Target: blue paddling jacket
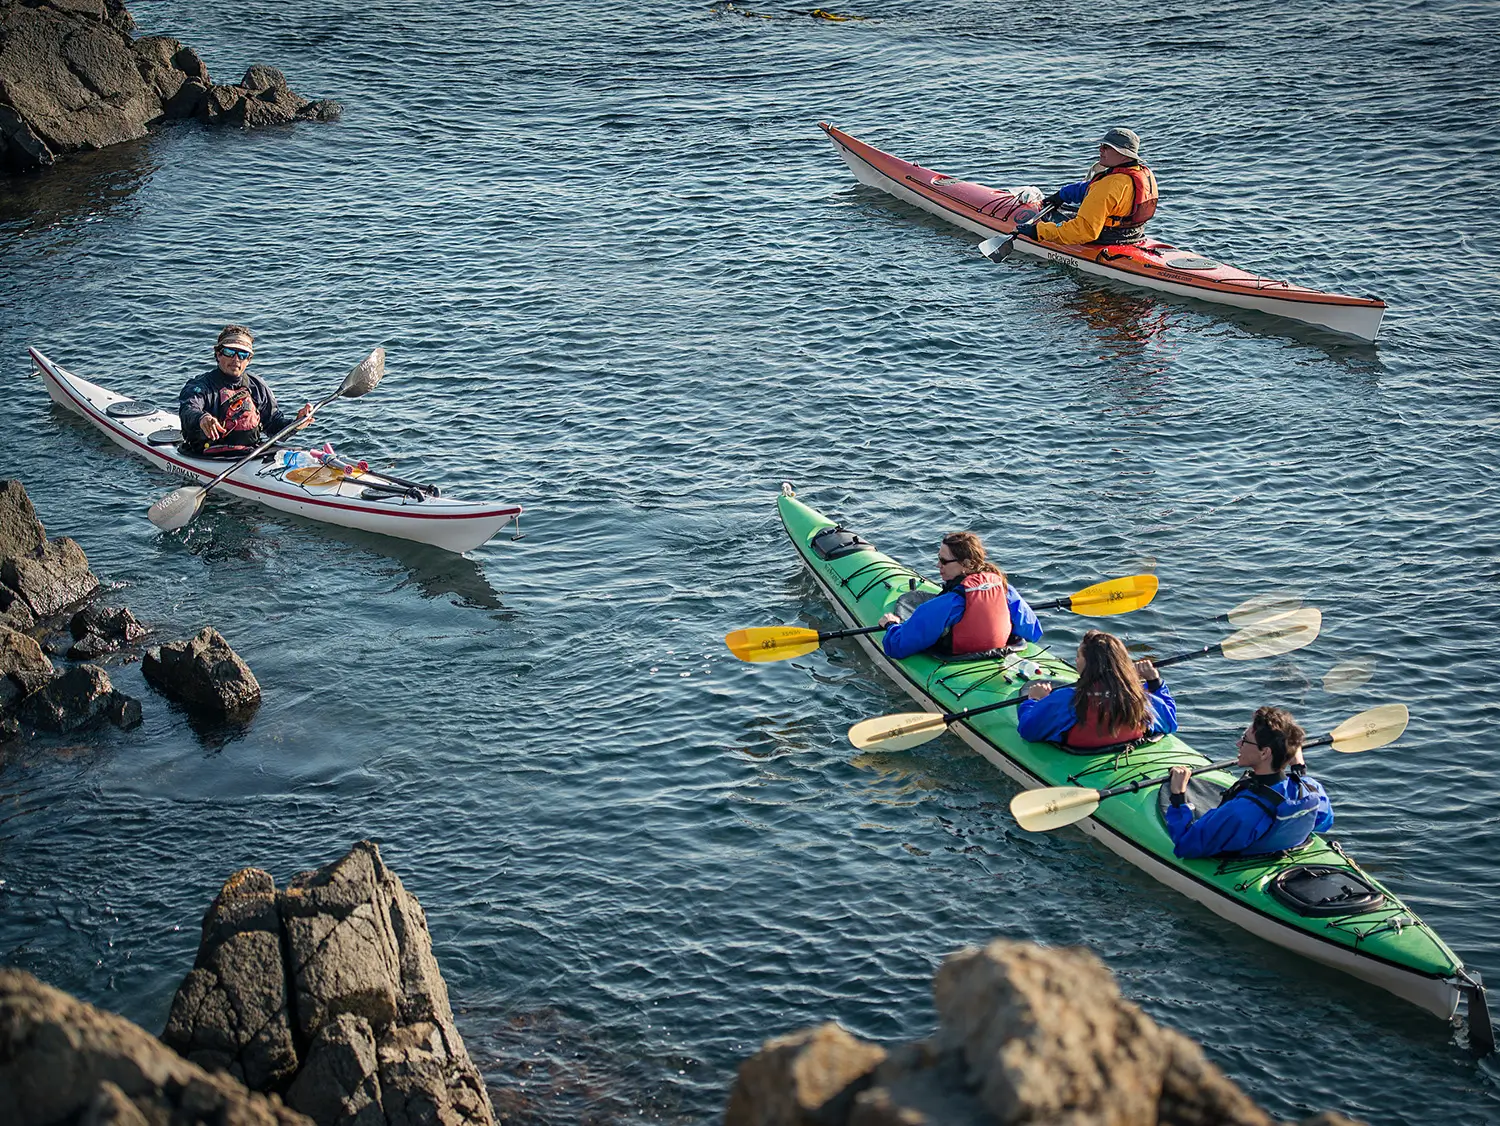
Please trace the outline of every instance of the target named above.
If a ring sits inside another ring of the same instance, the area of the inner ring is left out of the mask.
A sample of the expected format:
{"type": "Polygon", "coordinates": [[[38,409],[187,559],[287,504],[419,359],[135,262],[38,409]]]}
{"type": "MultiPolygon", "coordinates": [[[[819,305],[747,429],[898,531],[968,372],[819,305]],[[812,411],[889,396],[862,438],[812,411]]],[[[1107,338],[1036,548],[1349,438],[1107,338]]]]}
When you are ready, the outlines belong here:
{"type": "MultiPolygon", "coordinates": [[[[966,606],[963,590],[955,589],[935,596],[920,603],[906,620],[886,628],[883,639],[883,650],[887,656],[897,659],[907,657],[931,648],[963,617],[966,606]]],[[[1007,604],[1013,634],[1031,642],[1039,641],[1044,633],[1035,613],[1012,585],[1006,582],[1007,604]]]]}
{"type": "MultiPolygon", "coordinates": [[[[1069,732],[1078,722],[1074,708],[1075,688],[1069,685],[1056,688],[1042,699],[1023,699],[1018,706],[1018,733],[1026,740],[1065,743],[1069,732]]],[[[1147,698],[1150,723],[1145,734],[1167,734],[1177,730],[1175,703],[1167,686],[1158,679],[1147,684],[1147,698]]]]}
{"type": "Polygon", "coordinates": [[[1174,854],[1181,858],[1264,855],[1295,848],[1306,842],[1313,833],[1327,832],[1335,820],[1328,795],[1319,782],[1296,771],[1284,775],[1247,775],[1227,791],[1217,808],[1206,810],[1194,821],[1192,803],[1183,795],[1174,795],[1165,815],[1167,831],[1174,843],[1174,854]]]}

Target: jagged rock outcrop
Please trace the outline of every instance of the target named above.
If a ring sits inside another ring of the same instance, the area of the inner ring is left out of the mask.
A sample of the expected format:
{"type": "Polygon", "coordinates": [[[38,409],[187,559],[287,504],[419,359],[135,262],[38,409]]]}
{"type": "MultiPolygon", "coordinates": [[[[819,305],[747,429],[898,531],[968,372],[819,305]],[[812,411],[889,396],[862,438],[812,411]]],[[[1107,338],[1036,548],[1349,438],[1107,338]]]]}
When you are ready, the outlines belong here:
{"type": "MultiPolygon", "coordinates": [[[[142,720],[139,702],[114,690],[107,674],[96,666],[82,665],[59,676],[41,646],[26,631],[98,590],[99,585],[81,548],[70,539],[49,540],[20,481],[0,480],[0,743],[17,736],[24,726],[57,733],[72,732],[105,717],[123,728],[133,726],[142,720]]],[[[74,621],[88,624],[83,641],[69,650],[70,657],[88,658],[135,638],[141,628],[127,610],[87,607],[74,616],[74,621]]]]}
{"type": "Polygon", "coordinates": [[[66,654],[70,660],[93,660],[106,653],[113,652],[144,637],[147,631],[127,608],[90,605],[75,613],[68,624],[73,641],[66,654]]]}
{"type": "Polygon", "coordinates": [[[259,705],[261,695],[259,684],[250,669],[218,631],[210,626],[201,630],[193,638],[152,648],[143,655],[142,672],[148,682],[160,692],[198,714],[213,719],[241,719],[259,705]]]}
{"type": "MultiPolygon", "coordinates": [[[[831,1025],[767,1041],[760,1053],[741,1064],[725,1117],[726,1126],[930,1126],[958,1122],[1037,1126],[1273,1126],[1273,1120],[1213,1065],[1191,1039],[1158,1025],[1121,996],[1110,972],[1092,952],[996,940],[983,949],[964,950],[945,959],[933,980],[940,1027],[931,1038],[888,1053],[831,1025]]],[[[1357,1126],[1341,1115],[1324,1112],[1303,1126],[1357,1126]]]]}
{"type": "Polygon", "coordinates": [[[197,117],[205,122],[250,128],[295,120],[336,120],[341,110],[335,101],[312,102],[291,92],[280,72],[268,67],[251,67],[239,85],[214,86],[200,57],[176,39],[156,36],[133,39],[134,21],[120,0],[0,0],[0,171],[18,172],[51,165],[62,154],[83,149],[95,149],[144,135],[149,125],[159,120],[197,117]]]}
{"type": "Polygon", "coordinates": [[[144,1030],[121,1017],[94,1008],[17,970],[0,968],[0,1121],[10,1126],[53,1126],[65,1123],[96,1126],[312,1126],[310,1120],[273,1099],[249,1091],[225,1075],[214,1074],[182,1058],[144,1030]]]}
{"type": "Polygon", "coordinates": [[[226,1071],[256,1090],[283,1093],[287,1104],[311,1116],[321,1126],[490,1126],[495,1119],[483,1083],[453,1023],[447,991],[435,961],[423,911],[370,842],[360,842],[340,861],[293,878],[279,893],[270,874],[249,868],[232,875],[206,914],[197,962],[177,992],[162,1039],[192,1061],[226,1071]]]}

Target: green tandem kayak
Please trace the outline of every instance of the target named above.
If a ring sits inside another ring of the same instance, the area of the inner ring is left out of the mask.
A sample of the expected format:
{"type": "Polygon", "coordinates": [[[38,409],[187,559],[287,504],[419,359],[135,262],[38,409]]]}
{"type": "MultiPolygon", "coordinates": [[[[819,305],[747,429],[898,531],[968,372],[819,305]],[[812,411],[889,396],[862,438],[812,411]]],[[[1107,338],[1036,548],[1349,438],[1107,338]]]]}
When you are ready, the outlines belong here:
{"type": "MultiPolygon", "coordinates": [[[[1491,1039],[1482,983],[1432,930],[1395,895],[1364,871],[1334,842],[1317,836],[1290,853],[1264,857],[1185,860],[1176,857],[1162,817],[1159,786],[1104,801],[1079,827],[1103,845],[1160,881],[1258,936],[1371,983],[1448,1020],[1455,1014],[1460,995],[1467,995],[1472,1040],[1491,1039]]],[[[873,625],[885,612],[904,609],[941,588],[795,498],[788,485],[777,503],[786,531],[806,566],[843,621],[852,627],[873,625]]],[[[1173,734],[1135,747],[1081,753],[1019,738],[1015,710],[1007,707],[953,725],[952,731],[993,765],[1027,789],[1075,784],[1103,789],[1165,774],[1173,764],[1205,765],[1209,761],[1173,734]]],[[[856,638],[877,666],[928,711],[948,713],[1014,697],[1027,680],[1019,666],[1025,661],[1036,677],[1068,682],[1077,679],[1074,667],[1033,643],[1013,658],[943,658],[925,653],[896,661],[884,655],[876,634],[856,638]]],[[[1233,777],[1223,771],[1204,780],[1228,786],[1233,777]]]]}

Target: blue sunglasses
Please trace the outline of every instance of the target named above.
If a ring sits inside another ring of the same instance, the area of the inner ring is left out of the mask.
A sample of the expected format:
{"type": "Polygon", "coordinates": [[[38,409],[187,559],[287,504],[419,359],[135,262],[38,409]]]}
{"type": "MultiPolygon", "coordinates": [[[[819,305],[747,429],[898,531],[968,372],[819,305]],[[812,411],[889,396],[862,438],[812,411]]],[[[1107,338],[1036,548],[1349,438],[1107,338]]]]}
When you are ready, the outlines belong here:
{"type": "Polygon", "coordinates": [[[244,349],[220,346],[216,348],[217,353],[222,356],[230,357],[242,360],[249,360],[252,356],[252,352],[244,349]]]}

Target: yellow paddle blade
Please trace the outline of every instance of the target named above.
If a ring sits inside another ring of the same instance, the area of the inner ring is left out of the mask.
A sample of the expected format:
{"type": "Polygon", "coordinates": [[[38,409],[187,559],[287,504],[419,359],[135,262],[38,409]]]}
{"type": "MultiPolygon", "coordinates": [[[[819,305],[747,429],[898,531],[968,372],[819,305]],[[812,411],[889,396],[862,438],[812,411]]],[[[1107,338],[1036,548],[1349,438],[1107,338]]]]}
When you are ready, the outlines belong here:
{"type": "Polygon", "coordinates": [[[1159,581],[1155,575],[1141,574],[1108,580],[1083,589],[1070,597],[1069,608],[1073,613],[1091,616],[1106,616],[1130,612],[1141,608],[1150,603],[1158,591],[1159,581]]]}
{"type": "Polygon", "coordinates": [[[1221,643],[1222,656],[1235,660],[1250,660],[1281,655],[1309,645],[1318,635],[1321,625],[1321,612],[1315,608],[1306,607],[1289,613],[1261,619],[1232,635],[1221,643]]]}
{"type": "Polygon", "coordinates": [[[1277,591],[1259,595],[1247,600],[1228,612],[1225,616],[1230,623],[1238,627],[1246,626],[1267,618],[1278,616],[1300,609],[1303,604],[1302,596],[1290,591],[1277,591]]]}
{"type": "Polygon", "coordinates": [[[1020,792],[1010,802],[1010,811],[1022,829],[1031,832],[1044,832],[1074,823],[1091,815],[1099,806],[1099,790],[1077,787],[1051,787],[1020,792]]]}
{"type": "Polygon", "coordinates": [[[1371,659],[1351,659],[1337,664],[1324,674],[1322,681],[1325,691],[1334,694],[1350,693],[1361,687],[1372,678],[1376,663],[1371,659]]]}
{"type": "Polygon", "coordinates": [[[1396,740],[1404,733],[1409,721],[1409,710],[1404,704],[1389,704],[1372,708],[1343,722],[1331,732],[1333,750],[1344,753],[1355,753],[1386,745],[1396,740]]]}
{"type": "Polygon", "coordinates": [[[910,712],[882,716],[862,721],[852,726],[848,732],[849,741],[857,748],[877,747],[883,751],[905,750],[928,742],[944,732],[947,726],[941,713],[910,712]]]}
{"type": "Polygon", "coordinates": [[[806,628],[780,626],[776,627],[754,627],[732,631],[724,637],[726,644],[734,656],[743,661],[757,663],[784,660],[807,654],[816,650],[820,644],[818,631],[806,628]]]}

